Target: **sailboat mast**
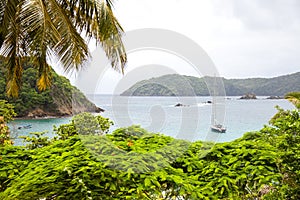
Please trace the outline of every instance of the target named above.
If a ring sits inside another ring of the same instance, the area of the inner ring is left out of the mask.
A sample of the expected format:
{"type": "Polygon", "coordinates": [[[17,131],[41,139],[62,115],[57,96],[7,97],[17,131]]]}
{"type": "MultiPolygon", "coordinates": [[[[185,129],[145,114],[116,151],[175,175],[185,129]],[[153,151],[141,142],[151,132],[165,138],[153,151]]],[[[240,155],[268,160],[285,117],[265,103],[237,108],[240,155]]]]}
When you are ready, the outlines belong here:
{"type": "Polygon", "coordinates": [[[215,120],[216,114],[216,76],[214,73],[214,79],[213,90],[213,94],[212,109],[212,119],[211,124],[213,125],[217,124],[214,122],[216,122],[216,118],[215,120]]]}

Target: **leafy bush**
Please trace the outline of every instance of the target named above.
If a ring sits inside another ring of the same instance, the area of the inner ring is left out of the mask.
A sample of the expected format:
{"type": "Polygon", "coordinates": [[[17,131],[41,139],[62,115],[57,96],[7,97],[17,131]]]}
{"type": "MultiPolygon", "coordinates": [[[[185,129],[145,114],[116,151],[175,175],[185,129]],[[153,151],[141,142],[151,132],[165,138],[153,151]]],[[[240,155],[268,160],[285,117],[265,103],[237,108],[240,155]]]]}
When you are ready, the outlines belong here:
{"type": "Polygon", "coordinates": [[[283,195],[284,199],[300,199],[300,110],[285,110],[278,108],[278,112],[270,121],[271,126],[266,127],[260,131],[265,135],[267,141],[275,147],[278,153],[280,169],[280,173],[282,174],[283,178],[279,188],[279,192],[283,195]]]}
{"type": "MultiPolygon", "coordinates": [[[[300,127],[299,110],[287,111],[279,109],[278,113],[270,120],[270,125],[257,132],[246,133],[243,137],[231,142],[213,144],[199,141],[193,143],[163,135],[151,133],[138,126],[117,129],[110,134],[95,134],[94,126],[84,134],[79,134],[75,119],[69,124],[60,126],[55,132],[60,136],[50,141],[38,134],[30,141],[32,146],[24,147],[5,146],[0,149],[0,199],[152,199],[283,199],[300,199],[299,193],[300,174],[299,161],[300,127]]],[[[93,117],[83,114],[75,118],[82,120],[91,120],[93,125],[96,119],[98,125],[103,122],[107,128],[111,123],[108,119],[93,117]]]]}
{"type": "Polygon", "coordinates": [[[4,100],[0,100],[0,146],[3,145],[8,144],[12,144],[12,141],[10,140],[9,127],[5,124],[10,121],[11,121],[16,114],[14,111],[14,107],[10,104],[8,103],[4,100]]]}
{"type": "MultiPolygon", "coordinates": [[[[20,172],[21,172],[26,168],[28,164],[31,160],[31,153],[28,151],[24,150],[24,148],[10,145],[5,145],[7,146],[0,146],[0,195],[1,197],[1,192],[5,191],[10,183],[12,181],[18,177],[20,172]]],[[[4,196],[0,199],[9,199],[4,196]]]]}
{"type": "Polygon", "coordinates": [[[99,115],[95,116],[90,113],[83,112],[83,113],[74,116],[69,124],[59,125],[61,126],[57,127],[54,126],[54,130],[57,135],[58,135],[60,139],[66,139],[72,136],[79,135],[100,135],[108,133],[110,126],[114,124],[113,123],[110,119],[103,117],[99,115]]]}

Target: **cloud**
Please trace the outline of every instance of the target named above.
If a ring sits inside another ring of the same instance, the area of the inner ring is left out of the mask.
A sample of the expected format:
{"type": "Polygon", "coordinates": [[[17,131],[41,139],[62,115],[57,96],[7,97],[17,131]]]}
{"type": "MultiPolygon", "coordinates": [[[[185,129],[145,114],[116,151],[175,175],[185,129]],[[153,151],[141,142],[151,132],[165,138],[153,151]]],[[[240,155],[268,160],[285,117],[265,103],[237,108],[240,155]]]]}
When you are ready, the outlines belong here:
{"type": "Polygon", "coordinates": [[[289,29],[293,30],[298,29],[299,31],[300,13],[300,0],[232,0],[233,10],[235,16],[243,22],[246,27],[250,29],[275,30],[289,29]]]}
{"type": "MultiPolygon", "coordinates": [[[[300,68],[300,0],[126,0],[126,1],[115,1],[115,13],[125,31],[129,31],[142,28],[160,28],[167,29],[178,32],[193,40],[197,43],[205,50],[215,63],[221,75],[229,78],[250,77],[270,77],[297,72],[300,68]]],[[[142,63],[146,60],[142,57],[135,57],[128,60],[129,69],[132,63],[147,64],[152,63],[142,63]]],[[[166,62],[155,62],[160,66],[166,62]]],[[[176,67],[177,62],[171,64],[176,67]]]]}
{"type": "Polygon", "coordinates": [[[299,71],[300,67],[300,62],[298,58],[300,51],[300,1],[294,0],[226,0],[228,1],[213,0],[214,14],[218,22],[222,22],[224,28],[220,25],[216,25],[215,33],[213,37],[216,45],[212,48],[208,48],[209,53],[219,68],[221,73],[228,77],[234,77],[275,76],[299,71]]]}

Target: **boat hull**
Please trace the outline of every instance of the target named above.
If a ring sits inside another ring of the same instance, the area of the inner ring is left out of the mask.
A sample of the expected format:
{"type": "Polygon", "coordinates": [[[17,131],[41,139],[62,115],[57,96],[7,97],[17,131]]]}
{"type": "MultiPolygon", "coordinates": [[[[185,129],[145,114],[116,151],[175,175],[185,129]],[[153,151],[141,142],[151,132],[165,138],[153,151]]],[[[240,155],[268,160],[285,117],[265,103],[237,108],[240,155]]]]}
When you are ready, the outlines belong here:
{"type": "Polygon", "coordinates": [[[213,132],[224,133],[226,132],[226,128],[222,127],[211,126],[211,129],[213,132]]]}

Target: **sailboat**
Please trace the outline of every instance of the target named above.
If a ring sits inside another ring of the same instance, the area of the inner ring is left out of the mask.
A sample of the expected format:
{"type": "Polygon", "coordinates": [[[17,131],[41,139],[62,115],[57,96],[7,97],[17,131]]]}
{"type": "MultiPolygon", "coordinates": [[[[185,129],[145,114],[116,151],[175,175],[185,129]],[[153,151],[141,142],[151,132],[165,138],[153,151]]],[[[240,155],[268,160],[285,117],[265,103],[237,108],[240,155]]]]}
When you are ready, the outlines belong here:
{"type": "Polygon", "coordinates": [[[216,123],[211,125],[211,130],[215,132],[224,133],[226,132],[226,126],[225,128],[222,124],[216,123]]]}
{"type": "Polygon", "coordinates": [[[212,109],[212,113],[211,126],[211,130],[215,132],[224,133],[226,132],[226,127],[225,127],[217,121],[216,114],[217,114],[216,109],[216,102],[217,104],[216,99],[216,77],[214,77],[214,87],[213,94],[212,109]]]}

